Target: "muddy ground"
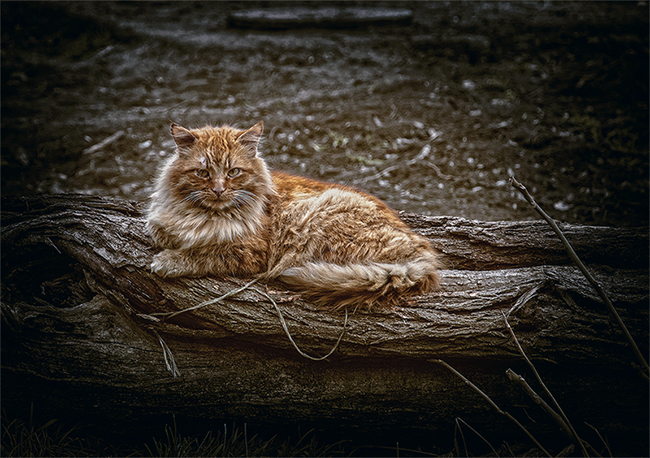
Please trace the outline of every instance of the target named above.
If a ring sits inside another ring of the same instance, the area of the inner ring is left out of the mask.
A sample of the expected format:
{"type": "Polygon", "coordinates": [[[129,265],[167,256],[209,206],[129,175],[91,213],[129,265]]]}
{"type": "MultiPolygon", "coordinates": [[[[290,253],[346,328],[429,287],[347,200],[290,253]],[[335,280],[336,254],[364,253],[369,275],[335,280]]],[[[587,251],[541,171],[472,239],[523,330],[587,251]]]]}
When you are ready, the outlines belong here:
{"type": "Polygon", "coordinates": [[[356,186],[375,194],[397,210],[434,215],[451,215],[484,220],[519,220],[539,217],[508,184],[508,170],[512,170],[554,218],[570,222],[623,226],[648,224],[648,6],[646,2],[514,3],[449,2],[375,3],[371,5],[410,8],[414,13],[411,25],[341,29],[255,30],[229,27],[227,19],[233,9],[279,6],[275,3],[24,3],[2,2],[2,194],[78,192],[145,200],[151,191],[154,171],[174,148],[168,132],[170,120],[191,127],[228,122],[245,128],[263,119],[266,127],[264,154],[271,167],[356,186]],[[117,132],[118,138],[103,149],[83,153],[87,149],[117,132]]]}

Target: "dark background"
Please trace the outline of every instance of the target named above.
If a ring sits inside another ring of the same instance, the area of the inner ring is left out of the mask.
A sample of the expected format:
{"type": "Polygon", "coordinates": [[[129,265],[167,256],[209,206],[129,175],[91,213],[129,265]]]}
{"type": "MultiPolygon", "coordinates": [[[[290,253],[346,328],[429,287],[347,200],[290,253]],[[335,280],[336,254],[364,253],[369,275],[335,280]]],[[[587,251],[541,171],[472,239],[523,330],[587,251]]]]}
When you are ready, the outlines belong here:
{"type": "Polygon", "coordinates": [[[537,3],[429,2],[369,3],[364,5],[409,8],[414,12],[411,25],[336,29],[255,30],[228,27],[228,15],[235,9],[281,5],[275,2],[150,3],[52,3],[2,2],[2,194],[81,192],[145,200],[151,191],[153,173],[174,148],[168,132],[170,119],[188,127],[229,123],[245,128],[263,119],[266,126],[263,153],[272,167],[320,179],[353,185],[375,194],[397,210],[487,220],[518,220],[538,217],[507,182],[509,168],[554,218],[577,223],[620,226],[648,225],[648,4],[633,2],[559,2],[537,3]],[[82,151],[121,130],[125,134],[100,151],[86,155],[82,151]],[[430,148],[424,160],[413,161],[424,149],[430,148]]]}

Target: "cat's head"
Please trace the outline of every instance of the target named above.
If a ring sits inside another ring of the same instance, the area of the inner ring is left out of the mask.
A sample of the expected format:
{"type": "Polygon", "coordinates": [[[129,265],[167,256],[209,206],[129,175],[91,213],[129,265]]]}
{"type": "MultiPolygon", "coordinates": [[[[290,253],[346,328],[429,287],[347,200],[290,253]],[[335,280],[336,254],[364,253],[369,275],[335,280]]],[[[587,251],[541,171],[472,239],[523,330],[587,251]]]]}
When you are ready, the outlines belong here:
{"type": "Polygon", "coordinates": [[[258,155],[258,147],[264,124],[260,122],[249,129],[241,130],[226,126],[216,128],[209,126],[198,129],[187,129],[172,122],[171,133],[177,146],[177,153],[168,166],[164,178],[164,184],[175,198],[189,205],[217,212],[229,210],[245,212],[247,208],[258,208],[273,191],[272,180],[264,162],[258,155]]]}

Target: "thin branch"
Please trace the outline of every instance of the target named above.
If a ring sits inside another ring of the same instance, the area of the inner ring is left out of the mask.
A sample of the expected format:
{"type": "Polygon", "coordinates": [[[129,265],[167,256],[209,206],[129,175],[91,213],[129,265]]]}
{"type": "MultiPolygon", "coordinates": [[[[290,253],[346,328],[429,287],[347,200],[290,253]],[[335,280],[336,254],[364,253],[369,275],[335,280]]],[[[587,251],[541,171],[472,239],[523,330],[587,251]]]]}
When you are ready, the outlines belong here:
{"type": "Polygon", "coordinates": [[[509,323],[508,318],[502,310],[502,312],[506,326],[514,340],[520,352],[531,369],[544,391],[549,397],[571,431],[571,436],[574,437],[582,449],[584,456],[588,456],[583,442],[579,437],[575,429],[562,409],[550,391],[546,386],[534,365],[527,356],[520,344],[512,328],[509,323]]]}
{"type": "Polygon", "coordinates": [[[374,175],[371,176],[355,182],[357,184],[364,184],[366,183],[382,177],[386,175],[392,171],[402,166],[404,164],[397,164],[395,165],[389,166],[374,175]]]}
{"type": "Polygon", "coordinates": [[[586,425],[594,430],[598,436],[605,446],[606,449],[610,457],[614,456],[613,455],[608,443],[607,442],[602,436],[596,427],[593,426],[585,422],[586,425]]]}
{"type": "Polygon", "coordinates": [[[313,357],[303,352],[298,346],[292,337],[289,330],[283,315],[279,307],[274,299],[270,295],[255,288],[250,289],[268,298],[274,306],[284,330],[290,341],[299,354],[308,359],[316,361],[321,361],[326,359],[334,353],[338,347],[345,333],[348,320],[348,313],[346,309],[345,319],[342,331],[336,343],[330,351],[329,353],[321,357],[313,357]]]}
{"type": "MultiPolygon", "coordinates": [[[[139,314],[139,316],[157,321],[160,320],[155,316],[161,316],[165,318],[171,318],[185,312],[192,311],[210,305],[214,304],[245,290],[249,288],[268,299],[274,306],[278,315],[283,328],[290,341],[298,352],[303,356],[311,360],[318,361],[325,360],[335,352],[339,345],[345,333],[348,320],[348,314],[346,309],[345,320],[342,331],[336,343],[330,351],[325,356],[319,357],[314,357],[307,354],[300,349],[291,335],[285,320],[281,311],[275,300],[268,294],[256,288],[250,287],[260,279],[259,277],[239,288],[231,291],[217,298],[209,300],[188,308],[173,312],[156,312],[148,315],[144,314],[139,314]]],[[[174,375],[176,370],[171,369],[167,359],[166,344],[160,339],[163,349],[167,366],[174,375]]],[[[172,362],[175,369],[175,363],[172,356],[172,362]]],[[[171,355],[171,351],[168,353],[171,355]]]]}
{"type": "Polygon", "coordinates": [[[83,154],[92,154],[102,149],[111,143],[117,140],[123,136],[125,132],[123,130],[119,130],[113,134],[98,143],[91,146],[83,150],[83,154]]]}
{"type": "Polygon", "coordinates": [[[436,164],[429,160],[425,160],[432,148],[427,143],[416,157],[402,164],[392,165],[385,168],[374,175],[365,178],[356,182],[358,184],[363,184],[382,177],[399,167],[405,165],[409,166],[418,163],[432,168],[436,173],[439,178],[446,180],[452,180],[456,178],[451,175],[444,174],[436,164]]]}
{"type": "Polygon", "coordinates": [[[463,442],[463,445],[465,449],[465,456],[469,456],[468,448],[466,442],[463,431],[462,430],[458,421],[459,418],[457,416],[456,421],[456,427],[454,430],[454,445],[457,452],[457,456],[461,457],[462,456],[460,447],[458,443],[456,432],[459,431],[463,442]]]}
{"type": "Polygon", "coordinates": [[[647,379],[649,379],[650,367],[644,357],[620,316],[607,295],[600,285],[595,279],[584,264],[577,255],[568,241],[554,220],[547,215],[541,207],[537,204],[524,185],[517,181],[513,174],[510,178],[512,186],[516,188],[539,214],[545,219],[556,233],[562,242],[569,255],[579,268],[592,286],[600,296],[616,320],[623,331],[637,358],[641,365],[646,371],[641,373],[647,379]]]}
{"type": "Polygon", "coordinates": [[[442,360],[438,359],[436,360],[429,360],[429,361],[441,364],[459,377],[468,385],[478,393],[499,413],[505,416],[515,423],[537,446],[546,456],[550,457],[552,456],[522,424],[510,414],[500,409],[492,399],[463,375],[451,366],[442,360]]]}
{"type": "Polygon", "coordinates": [[[446,180],[452,180],[456,178],[452,175],[444,174],[437,165],[432,162],[427,160],[423,162],[423,164],[433,169],[436,173],[439,178],[446,180]]]}
{"type": "MultiPolygon", "coordinates": [[[[489,441],[488,441],[479,433],[460,417],[456,417],[456,423],[460,430],[460,425],[458,424],[459,420],[461,422],[465,425],[490,447],[494,455],[498,458],[499,456],[495,449],[494,448],[489,441]]],[[[467,453],[467,449],[466,447],[466,451],[467,453]]],[[[464,435],[463,438],[464,440],[464,435]]]]}
{"type": "Polygon", "coordinates": [[[539,405],[543,410],[547,412],[563,431],[567,437],[572,440],[576,440],[571,430],[562,417],[541,398],[530,386],[523,377],[514,372],[510,368],[506,370],[506,374],[510,380],[522,386],[522,387],[535,403],[539,405]]]}
{"type": "Polygon", "coordinates": [[[231,291],[217,298],[206,301],[194,306],[177,311],[171,312],[155,312],[148,315],[142,314],[138,315],[146,318],[147,317],[152,317],[161,316],[165,318],[171,318],[183,313],[201,308],[210,305],[214,304],[234,295],[245,290],[255,283],[260,279],[256,278],[245,285],[237,289],[231,291]]]}

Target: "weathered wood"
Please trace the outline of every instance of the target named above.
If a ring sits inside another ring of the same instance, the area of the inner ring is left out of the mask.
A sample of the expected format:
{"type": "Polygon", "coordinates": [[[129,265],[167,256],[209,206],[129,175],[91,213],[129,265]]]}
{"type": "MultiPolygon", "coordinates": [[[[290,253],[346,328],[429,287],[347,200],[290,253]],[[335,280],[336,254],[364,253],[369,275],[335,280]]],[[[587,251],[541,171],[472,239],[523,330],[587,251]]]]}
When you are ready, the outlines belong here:
{"type": "MultiPolygon", "coordinates": [[[[154,413],[181,412],[202,416],[214,415],[265,418],[298,418],[349,419],[387,425],[415,414],[426,417],[419,426],[430,427],[447,418],[467,394],[466,388],[430,359],[453,360],[501,399],[511,402],[519,396],[503,386],[505,368],[520,365],[520,357],[504,325],[504,312],[531,359],[549,362],[552,381],[568,373],[580,387],[600,388],[612,381],[611,370],[626,371],[635,363],[622,336],[588,282],[560,251],[550,232],[538,222],[476,222],[457,218],[404,215],[404,219],[446,254],[449,267],[481,270],[444,270],[441,291],[415,299],[390,312],[351,314],[338,350],[325,362],[309,362],[295,352],[281,326],[275,309],[265,296],[251,289],[217,304],[157,322],[145,316],[151,313],[180,310],[244,285],[245,279],[204,278],[163,280],[147,269],[154,252],[144,231],[143,204],[100,197],[68,195],[4,200],[3,204],[2,251],[2,365],[13,389],[19,391],[21,377],[29,377],[71,390],[75,398],[95,403],[100,411],[120,415],[126,407],[154,413]],[[175,357],[181,376],[174,379],[166,367],[159,337],[163,338],[175,357]]],[[[563,225],[578,254],[601,264],[591,266],[644,352],[648,349],[648,309],[647,230],[563,225]],[[625,259],[633,259],[625,270],[625,259]]],[[[298,345],[313,356],[328,353],[341,333],[345,316],[323,311],[272,284],[257,286],[276,300],[298,345]]],[[[621,382],[627,388],[618,401],[633,411],[637,430],[647,424],[638,422],[639,405],[647,405],[647,389],[640,392],[636,374],[621,382]]],[[[491,416],[475,399],[461,409],[476,409],[491,416]]],[[[66,404],[64,395],[49,402],[66,404]]]]}
{"type": "MultiPolygon", "coordinates": [[[[434,217],[410,214],[406,214],[401,217],[416,231],[428,237],[436,248],[446,255],[447,267],[457,269],[485,270],[544,265],[568,265],[573,263],[554,232],[545,221],[495,222],[481,222],[453,217],[434,217]]],[[[576,225],[565,223],[559,223],[560,228],[568,239],[583,262],[627,269],[634,268],[647,268],[650,248],[650,240],[647,228],[620,228],[576,225]]]]}

